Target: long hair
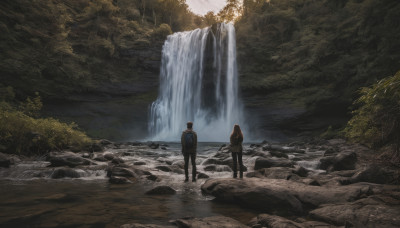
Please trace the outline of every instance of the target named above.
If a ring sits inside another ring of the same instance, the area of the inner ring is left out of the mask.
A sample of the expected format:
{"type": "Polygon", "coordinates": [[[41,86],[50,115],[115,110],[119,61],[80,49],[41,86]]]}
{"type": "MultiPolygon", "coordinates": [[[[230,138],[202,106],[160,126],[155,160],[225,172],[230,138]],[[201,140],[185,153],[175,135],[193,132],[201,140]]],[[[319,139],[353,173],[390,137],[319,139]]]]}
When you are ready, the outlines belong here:
{"type": "Polygon", "coordinates": [[[243,139],[243,134],[241,130],[239,125],[237,124],[235,124],[232,132],[230,136],[230,138],[237,138],[235,139],[239,138],[243,139]]]}

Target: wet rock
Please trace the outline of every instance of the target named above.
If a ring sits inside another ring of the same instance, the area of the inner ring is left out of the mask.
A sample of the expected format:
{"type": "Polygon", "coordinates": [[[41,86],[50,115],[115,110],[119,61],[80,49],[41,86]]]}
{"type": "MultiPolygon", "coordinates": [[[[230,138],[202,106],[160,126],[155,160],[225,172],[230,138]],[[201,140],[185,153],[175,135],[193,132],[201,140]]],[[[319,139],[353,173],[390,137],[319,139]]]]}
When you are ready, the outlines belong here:
{"type": "Polygon", "coordinates": [[[172,188],[168,186],[158,186],[146,192],[146,194],[151,195],[172,195],[176,194],[176,190],[175,190],[172,188]]]}
{"type": "Polygon", "coordinates": [[[12,161],[10,157],[10,156],[7,155],[3,153],[0,153],[0,167],[9,168],[12,163],[12,161]]]}
{"type": "Polygon", "coordinates": [[[84,158],[88,158],[86,159],[91,158],[90,153],[83,153],[82,156],[84,158]]]}
{"type": "Polygon", "coordinates": [[[292,171],[290,168],[282,167],[273,167],[271,168],[266,168],[260,169],[250,173],[246,174],[246,177],[269,178],[270,179],[280,179],[289,180],[292,175],[292,171]]]}
{"type": "Polygon", "coordinates": [[[106,162],[109,160],[107,159],[101,154],[95,154],[93,158],[93,160],[102,162],[106,162]]]}
{"type": "Polygon", "coordinates": [[[163,157],[159,158],[156,160],[163,163],[166,163],[168,165],[172,165],[173,162],[171,160],[163,158],[163,157]]]}
{"type": "Polygon", "coordinates": [[[399,199],[389,198],[388,200],[387,196],[370,196],[370,197],[362,199],[349,203],[340,203],[323,205],[323,206],[310,212],[311,217],[331,224],[342,225],[350,224],[354,227],[400,227],[400,204],[399,199]],[[389,204],[384,202],[391,202],[389,204]]]}
{"type": "Polygon", "coordinates": [[[363,182],[367,182],[379,184],[391,184],[396,185],[400,184],[400,173],[398,169],[391,169],[387,167],[375,166],[370,166],[354,174],[350,179],[351,183],[363,182]]]}
{"type": "Polygon", "coordinates": [[[309,172],[309,170],[301,166],[296,166],[295,169],[292,170],[293,173],[299,175],[301,177],[307,177],[309,172]]]}
{"type": "Polygon", "coordinates": [[[254,227],[258,227],[285,228],[300,228],[325,227],[333,227],[332,225],[321,222],[313,221],[296,222],[279,216],[266,214],[261,214],[251,220],[248,225],[254,228],[254,227]]]}
{"type": "Polygon", "coordinates": [[[102,145],[99,143],[94,143],[92,144],[88,147],[86,149],[91,152],[102,152],[104,150],[103,145],[102,145]]]}
{"type": "Polygon", "coordinates": [[[161,225],[149,224],[144,224],[135,223],[131,224],[125,224],[119,227],[122,228],[176,228],[176,226],[161,225]]]}
{"type": "Polygon", "coordinates": [[[317,180],[313,179],[303,179],[302,182],[308,185],[315,186],[321,186],[321,185],[317,180]]]}
{"type": "Polygon", "coordinates": [[[152,143],[148,145],[151,149],[158,149],[160,145],[155,143],[152,143]]]}
{"type": "Polygon", "coordinates": [[[204,171],[217,172],[232,172],[232,170],[229,166],[223,165],[211,165],[204,167],[204,171]]]}
{"type": "Polygon", "coordinates": [[[52,180],[53,179],[68,178],[79,178],[80,176],[78,172],[70,168],[58,168],[60,169],[55,169],[51,175],[52,180]]]}
{"type": "Polygon", "coordinates": [[[155,175],[150,175],[145,178],[152,181],[156,181],[160,179],[155,175]]]}
{"type": "Polygon", "coordinates": [[[59,153],[55,152],[50,152],[47,158],[53,167],[65,166],[74,167],[82,165],[88,165],[93,164],[90,160],[83,158],[76,154],[71,152],[63,152],[59,153]]]}
{"type": "Polygon", "coordinates": [[[115,157],[116,156],[110,153],[105,153],[103,156],[104,158],[110,161],[112,161],[115,157]]]}
{"type": "Polygon", "coordinates": [[[257,158],[257,160],[255,162],[254,170],[263,169],[261,168],[279,167],[293,167],[294,163],[291,161],[287,159],[282,159],[264,158],[257,158]]]}
{"type": "Polygon", "coordinates": [[[197,179],[208,179],[209,177],[207,174],[203,173],[199,173],[197,177],[197,179]]]}
{"type": "Polygon", "coordinates": [[[140,161],[132,163],[137,166],[147,165],[146,164],[146,163],[142,161],[140,161]]]}
{"type": "Polygon", "coordinates": [[[179,219],[171,221],[170,222],[178,227],[185,228],[198,228],[207,227],[228,228],[247,228],[249,227],[231,218],[223,216],[211,216],[213,217],[197,218],[187,218],[179,219]]]}
{"type": "Polygon", "coordinates": [[[116,157],[115,156],[112,160],[112,163],[115,164],[121,164],[126,162],[121,158],[117,157],[116,157]]]}
{"type": "Polygon", "coordinates": [[[277,151],[271,151],[269,152],[271,156],[280,158],[284,158],[288,159],[289,158],[287,154],[277,151]]]}
{"type": "Polygon", "coordinates": [[[222,144],[219,148],[218,151],[222,151],[227,145],[226,144],[222,144]]]}
{"type": "Polygon", "coordinates": [[[156,166],[155,168],[162,171],[167,172],[172,172],[172,169],[168,166],[156,166]]]}
{"type": "MultiPolygon", "coordinates": [[[[179,169],[184,169],[184,161],[183,160],[180,160],[173,162],[172,165],[181,168],[179,169]]],[[[198,158],[197,160],[199,160],[198,158]]]]}
{"type": "Polygon", "coordinates": [[[114,166],[108,171],[107,176],[112,177],[112,176],[129,177],[136,177],[138,176],[132,169],[124,167],[114,166]]]}
{"type": "Polygon", "coordinates": [[[163,146],[164,147],[159,147],[163,150],[167,150],[167,148],[163,146]]]}
{"type": "Polygon", "coordinates": [[[337,147],[333,147],[328,149],[324,152],[324,156],[331,156],[338,153],[339,149],[337,147]]]}
{"type": "Polygon", "coordinates": [[[213,195],[216,199],[220,201],[239,204],[239,205],[271,213],[286,214],[300,214],[305,212],[309,208],[315,208],[323,204],[344,202],[356,200],[367,195],[372,193],[371,186],[367,184],[358,184],[334,188],[330,187],[306,185],[298,182],[278,179],[267,179],[251,178],[241,179],[225,178],[223,179],[208,179],[201,187],[203,193],[213,195]]]}
{"type": "Polygon", "coordinates": [[[115,184],[123,184],[132,183],[128,178],[120,176],[111,176],[109,180],[110,183],[115,184]]]}
{"type": "Polygon", "coordinates": [[[357,161],[357,156],[355,152],[351,151],[346,151],[348,152],[342,152],[335,156],[330,156],[321,158],[320,161],[319,169],[322,169],[330,171],[349,170],[355,169],[355,165],[357,161]]]}
{"type": "Polygon", "coordinates": [[[102,139],[102,141],[101,139],[99,143],[104,146],[110,145],[113,144],[112,142],[106,139],[102,139]]]}

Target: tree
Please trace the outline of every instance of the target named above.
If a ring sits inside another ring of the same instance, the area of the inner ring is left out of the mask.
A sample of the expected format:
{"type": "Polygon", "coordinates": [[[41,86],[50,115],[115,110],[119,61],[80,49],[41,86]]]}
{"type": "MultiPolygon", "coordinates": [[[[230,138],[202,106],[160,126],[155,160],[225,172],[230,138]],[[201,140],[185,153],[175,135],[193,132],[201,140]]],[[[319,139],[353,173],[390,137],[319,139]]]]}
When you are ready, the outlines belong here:
{"type": "Polygon", "coordinates": [[[385,78],[379,81],[370,87],[361,88],[360,92],[361,96],[354,103],[359,107],[352,112],[354,117],[349,121],[345,131],[347,137],[351,139],[365,144],[371,147],[378,148],[385,146],[394,146],[394,161],[399,162],[400,158],[400,71],[393,76],[385,78]]]}
{"type": "Polygon", "coordinates": [[[206,25],[210,26],[218,22],[218,18],[217,15],[214,14],[214,12],[210,11],[205,15],[204,16],[204,21],[206,25]]]}
{"type": "Polygon", "coordinates": [[[229,22],[237,20],[242,14],[242,5],[239,0],[227,0],[227,4],[226,5],[218,14],[219,19],[222,21],[229,22]]]}

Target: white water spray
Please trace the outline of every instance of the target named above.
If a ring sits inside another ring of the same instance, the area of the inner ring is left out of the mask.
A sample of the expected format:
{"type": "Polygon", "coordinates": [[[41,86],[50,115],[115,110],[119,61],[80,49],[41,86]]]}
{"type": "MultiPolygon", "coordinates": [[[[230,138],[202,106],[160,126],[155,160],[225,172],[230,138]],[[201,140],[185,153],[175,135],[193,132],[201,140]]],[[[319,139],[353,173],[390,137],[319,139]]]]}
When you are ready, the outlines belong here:
{"type": "Polygon", "coordinates": [[[163,47],[160,75],[160,86],[158,99],[150,106],[149,127],[151,139],[157,141],[179,141],[181,132],[186,128],[186,122],[190,121],[194,122],[194,129],[198,134],[199,141],[216,141],[223,142],[228,140],[234,124],[242,125],[242,130],[245,131],[243,119],[242,106],[238,96],[238,78],[236,58],[236,49],[235,30],[233,24],[218,24],[214,34],[211,28],[198,29],[187,32],[181,32],[169,35],[163,47]]]}

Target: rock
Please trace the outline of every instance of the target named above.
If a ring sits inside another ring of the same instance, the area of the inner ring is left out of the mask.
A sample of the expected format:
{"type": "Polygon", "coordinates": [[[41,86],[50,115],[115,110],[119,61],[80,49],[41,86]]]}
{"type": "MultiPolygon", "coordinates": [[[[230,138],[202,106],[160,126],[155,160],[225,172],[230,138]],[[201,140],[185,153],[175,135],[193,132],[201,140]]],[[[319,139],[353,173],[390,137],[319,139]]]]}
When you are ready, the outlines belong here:
{"type": "Polygon", "coordinates": [[[265,151],[270,151],[268,152],[274,151],[278,151],[286,153],[300,153],[304,154],[305,152],[304,150],[298,149],[294,147],[285,147],[277,145],[269,145],[269,144],[264,146],[261,148],[265,151]]]}
{"type": "Polygon", "coordinates": [[[121,164],[126,162],[121,158],[117,157],[116,157],[115,156],[112,160],[112,163],[115,164],[121,164]]]}
{"type": "Polygon", "coordinates": [[[156,166],[155,168],[162,171],[166,172],[170,172],[173,170],[168,166],[156,166]]]}
{"type": "Polygon", "coordinates": [[[229,166],[223,165],[211,165],[204,167],[204,171],[219,172],[232,172],[232,170],[229,166]]]}
{"type": "Polygon", "coordinates": [[[223,149],[224,148],[228,145],[224,144],[223,144],[219,147],[218,151],[222,151],[223,149]]]}
{"type": "Polygon", "coordinates": [[[104,158],[110,161],[112,161],[115,157],[116,156],[110,153],[105,153],[103,156],[104,158]]]}
{"type": "Polygon", "coordinates": [[[179,169],[184,169],[184,161],[182,160],[178,160],[174,162],[173,161],[172,165],[181,168],[179,169]]]}
{"type": "Polygon", "coordinates": [[[108,171],[107,176],[111,177],[113,176],[130,177],[138,177],[138,176],[132,169],[124,167],[114,166],[108,171]]]}
{"type": "Polygon", "coordinates": [[[91,152],[102,152],[104,148],[103,147],[101,144],[98,143],[94,143],[88,147],[87,150],[91,152]]]}
{"type": "Polygon", "coordinates": [[[91,157],[90,154],[91,153],[83,153],[82,156],[83,158],[87,158],[87,159],[91,157]]]}
{"type": "Polygon", "coordinates": [[[321,158],[320,161],[319,169],[323,169],[329,171],[350,170],[351,170],[355,169],[355,165],[357,160],[357,156],[355,152],[351,151],[345,151],[347,152],[342,152],[335,156],[336,157],[330,156],[321,158]]]}
{"type": "Polygon", "coordinates": [[[125,224],[119,227],[122,228],[176,228],[176,226],[161,225],[149,224],[144,224],[135,223],[131,224],[125,224]]]}
{"type": "Polygon", "coordinates": [[[301,166],[296,166],[294,170],[292,170],[292,172],[300,176],[301,177],[307,177],[307,176],[309,172],[310,171],[305,168],[301,166]]]}
{"type": "Polygon", "coordinates": [[[262,168],[279,167],[293,167],[294,163],[291,161],[287,159],[282,159],[264,158],[257,158],[255,162],[254,170],[257,170],[262,168]]]}
{"type": "Polygon", "coordinates": [[[271,151],[269,152],[271,156],[280,158],[284,158],[288,159],[289,158],[287,154],[277,151],[271,151]]]}
{"type": "Polygon", "coordinates": [[[148,145],[151,149],[158,149],[159,148],[159,144],[153,143],[152,143],[148,145]]]}
{"type": "Polygon", "coordinates": [[[9,168],[12,162],[9,156],[3,153],[0,153],[0,167],[9,168]]]}
{"type": "Polygon", "coordinates": [[[96,154],[93,159],[93,160],[103,162],[107,162],[108,160],[101,154],[96,154]]]}
{"type": "Polygon", "coordinates": [[[320,186],[312,186],[297,182],[278,179],[270,179],[248,178],[245,179],[221,178],[219,179],[208,179],[201,187],[202,193],[213,195],[217,200],[230,203],[236,203],[242,206],[270,213],[291,214],[300,214],[309,208],[315,208],[323,204],[344,202],[356,200],[367,195],[372,193],[371,186],[367,184],[357,184],[345,186],[341,186],[336,188],[320,186]]]}
{"type": "Polygon", "coordinates": [[[331,156],[337,153],[338,153],[339,149],[336,147],[334,148],[330,148],[324,152],[324,156],[331,156]]]}
{"type": "Polygon", "coordinates": [[[279,216],[266,214],[261,214],[251,220],[248,225],[252,227],[261,227],[282,228],[304,228],[323,227],[334,227],[330,225],[322,222],[311,221],[297,222],[296,222],[279,216]]]}
{"type": "Polygon", "coordinates": [[[197,177],[197,179],[207,179],[210,177],[208,175],[203,173],[199,173],[197,177]]]}
{"type": "Polygon", "coordinates": [[[350,179],[351,183],[362,182],[367,182],[379,184],[389,184],[396,185],[400,184],[400,173],[398,169],[391,169],[387,167],[375,166],[370,166],[354,174],[350,179]]]}
{"type": "Polygon", "coordinates": [[[53,167],[65,166],[74,167],[81,165],[89,165],[93,163],[90,160],[83,158],[74,153],[70,152],[59,152],[61,153],[54,152],[50,152],[47,158],[53,167]]]}
{"type": "Polygon", "coordinates": [[[206,227],[227,228],[247,228],[249,227],[231,218],[223,216],[211,216],[213,217],[197,218],[188,218],[178,219],[170,222],[178,227],[185,228],[201,228],[206,227]]]}
{"type": "Polygon", "coordinates": [[[146,164],[146,163],[142,161],[140,161],[132,163],[137,166],[147,165],[146,164]]]}
{"type": "Polygon", "coordinates": [[[53,179],[68,178],[79,178],[80,176],[78,172],[70,168],[58,168],[60,169],[55,169],[51,175],[52,180],[53,179]]]}
{"type": "Polygon", "coordinates": [[[154,175],[150,175],[145,178],[149,179],[147,180],[156,181],[160,179],[156,176],[154,175]]]}
{"type": "Polygon", "coordinates": [[[114,144],[110,141],[105,139],[102,139],[102,141],[101,139],[99,143],[104,146],[114,144]]]}
{"type": "Polygon", "coordinates": [[[167,148],[163,146],[164,147],[159,147],[163,150],[167,150],[167,148]]]}
{"type": "Polygon", "coordinates": [[[109,180],[110,183],[115,184],[123,184],[132,183],[128,178],[120,176],[111,176],[109,180]]]}
{"type": "Polygon", "coordinates": [[[146,192],[146,194],[151,195],[171,195],[176,194],[176,190],[175,190],[168,186],[157,186],[157,187],[146,192]]]}
{"type": "Polygon", "coordinates": [[[278,179],[282,179],[289,180],[292,175],[292,171],[290,168],[284,167],[272,167],[270,168],[265,168],[257,170],[253,172],[247,174],[246,177],[254,177],[263,178],[278,179]]]}
{"type": "Polygon", "coordinates": [[[400,227],[400,204],[399,199],[389,198],[391,199],[384,199],[388,196],[370,196],[370,197],[362,199],[349,203],[339,203],[322,205],[321,207],[310,212],[310,216],[313,218],[324,221],[331,224],[340,225],[352,224],[355,227],[400,227]],[[383,203],[385,202],[391,202],[391,204],[383,203]]]}

